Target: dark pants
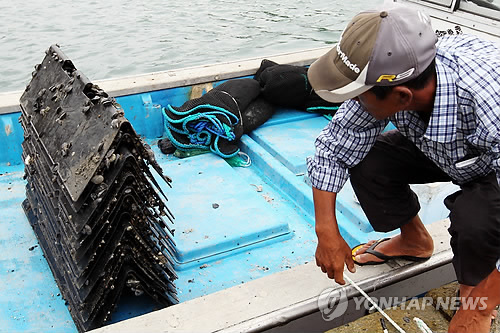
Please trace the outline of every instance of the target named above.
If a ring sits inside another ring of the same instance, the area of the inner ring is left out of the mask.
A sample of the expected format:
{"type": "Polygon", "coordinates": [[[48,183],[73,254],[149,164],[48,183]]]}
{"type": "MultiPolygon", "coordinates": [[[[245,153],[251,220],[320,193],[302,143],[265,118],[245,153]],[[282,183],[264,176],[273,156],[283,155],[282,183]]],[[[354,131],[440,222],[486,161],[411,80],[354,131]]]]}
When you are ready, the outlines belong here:
{"type": "MultiPolygon", "coordinates": [[[[386,232],[394,230],[407,223],[418,214],[420,207],[416,194],[410,189],[409,184],[421,184],[435,182],[451,181],[451,178],[440,169],[430,160],[409,140],[395,130],[382,134],[363,161],[350,170],[350,180],[360,204],[375,231],[386,232]]],[[[451,237],[451,247],[454,254],[453,263],[459,283],[475,286],[495,268],[495,263],[500,257],[500,189],[494,172],[489,175],[461,185],[461,190],[447,197],[444,202],[450,213],[451,226],[449,230],[451,237]]]]}

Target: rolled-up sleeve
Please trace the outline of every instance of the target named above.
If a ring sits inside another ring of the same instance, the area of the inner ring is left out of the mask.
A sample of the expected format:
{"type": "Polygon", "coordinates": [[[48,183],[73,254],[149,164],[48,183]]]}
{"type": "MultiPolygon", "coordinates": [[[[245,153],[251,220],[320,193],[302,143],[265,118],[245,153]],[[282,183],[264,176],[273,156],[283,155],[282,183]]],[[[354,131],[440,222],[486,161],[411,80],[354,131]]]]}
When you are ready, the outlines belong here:
{"type": "Polygon", "coordinates": [[[331,192],[339,192],[347,181],[348,177],[348,169],[353,167],[359,163],[366,155],[374,144],[377,137],[387,125],[387,120],[378,121],[369,114],[363,110],[359,104],[352,100],[344,102],[333,118],[321,132],[315,141],[315,156],[307,158],[307,166],[308,176],[311,182],[312,186],[320,190],[331,192]]]}

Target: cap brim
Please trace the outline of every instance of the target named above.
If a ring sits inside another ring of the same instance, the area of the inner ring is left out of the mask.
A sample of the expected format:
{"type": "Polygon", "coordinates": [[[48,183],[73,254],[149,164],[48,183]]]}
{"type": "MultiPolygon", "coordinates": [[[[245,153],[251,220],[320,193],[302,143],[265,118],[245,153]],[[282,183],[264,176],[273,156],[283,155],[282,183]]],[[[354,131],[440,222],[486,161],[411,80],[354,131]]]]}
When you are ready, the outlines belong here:
{"type": "Polygon", "coordinates": [[[370,89],[373,86],[364,84],[367,69],[369,64],[368,63],[358,76],[357,80],[355,81],[345,76],[337,67],[334,62],[334,60],[337,56],[336,45],[331,50],[316,60],[308,69],[308,78],[311,85],[315,92],[323,99],[329,102],[335,103],[339,103],[357,96],[370,89]]]}

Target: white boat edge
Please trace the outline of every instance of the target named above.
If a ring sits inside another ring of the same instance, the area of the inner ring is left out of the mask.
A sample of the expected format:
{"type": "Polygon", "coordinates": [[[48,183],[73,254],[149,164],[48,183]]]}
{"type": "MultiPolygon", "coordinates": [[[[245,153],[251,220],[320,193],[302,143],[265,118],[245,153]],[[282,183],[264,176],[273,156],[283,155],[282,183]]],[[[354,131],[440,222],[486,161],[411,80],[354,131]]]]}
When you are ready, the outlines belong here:
{"type": "MultiPolygon", "coordinates": [[[[171,88],[194,85],[252,75],[257,71],[263,59],[271,60],[281,64],[287,64],[301,66],[309,65],[315,60],[330,49],[330,47],[326,47],[286,53],[257,58],[252,58],[236,61],[227,62],[156,72],[139,75],[118,78],[94,81],[90,78],[91,82],[95,83],[112,97],[116,97],[171,88]]],[[[15,91],[13,92],[0,93],[0,115],[10,113],[20,112],[19,99],[24,91],[15,91]]]]}

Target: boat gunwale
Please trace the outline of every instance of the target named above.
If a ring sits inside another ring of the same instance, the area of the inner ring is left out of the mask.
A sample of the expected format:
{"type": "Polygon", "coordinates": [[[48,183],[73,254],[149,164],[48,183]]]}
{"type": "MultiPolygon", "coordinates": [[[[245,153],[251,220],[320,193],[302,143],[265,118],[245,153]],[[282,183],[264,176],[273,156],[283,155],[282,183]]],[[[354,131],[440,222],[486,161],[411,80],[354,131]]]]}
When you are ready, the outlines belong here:
{"type": "MultiPolygon", "coordinates": [[[[263,59],[271,60],[281,64],[285,64],[301,66],[308,66],[315,60],[328,51],[331,47],[318,48],[285,53],[261,57],[256,57],[240,60],[162,71],[123,77],[91,81],[105,91],[112,97],[117,97],[161,90],[172,88],[183,87],[241,77],[255,74],[263,59]]],[[[19,99],[24,91],[16,91],[12,92],[0,93],[0,115],[20,112],[19,99]]]]}

